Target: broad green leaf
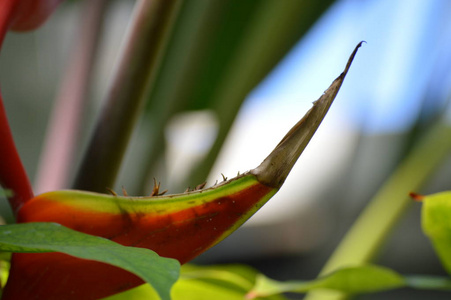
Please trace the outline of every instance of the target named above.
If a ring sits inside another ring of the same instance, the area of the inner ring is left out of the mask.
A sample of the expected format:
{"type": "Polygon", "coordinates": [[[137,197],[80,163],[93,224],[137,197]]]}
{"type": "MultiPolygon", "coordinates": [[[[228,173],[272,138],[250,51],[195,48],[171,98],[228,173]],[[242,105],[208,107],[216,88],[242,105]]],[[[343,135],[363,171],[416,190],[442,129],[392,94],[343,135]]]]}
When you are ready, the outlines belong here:
{"type": "Polygon", "coordinates": [[[347,294],[368,293],[372,292],[388,290],[401,287],[406,286],[405,279],[399,274],[394,271],[387,268],[373,265],[365,265],[363,266],[343,268],[328,275],[309,281],[295,281],[281,282],[270,279],[262,275],[258,275],[255,287],[248,293],[247,298],[252,299],[258,297],[273,295],[287,292],[304,293],[311,290],[320,289],[336,290],[347,294]]]}
{"type": "Polygon", "coordinates": [[[445,269],[451,274],[451,192],[444,192],[426,196],[422,199],[423,203],[422,214],[422,228],[424,232],[430,239],[445,269]]]}
{"type": "Polygon", "coordinates": [[[67,228],[59,224],[53,223],[26,223],[0,226],[0,251],[27,253],[60,252],[84,259],[99,261],[119,267],[135,274],[153,286],[162,299],[170,299],[170,289],[179,276],[179,271],[180,265],[176,260],[167,258],[160,257],[154,252],[147,249],[130,247],[126,247],[106,239],[81,233],[67,228]]]}
{"type": "Polygon", "coordinates": [[[255,269],[244,265],[223,265],[205,266],[185,265],[182,270],[180,279],[189,282],[195,280],[200,280],[198,281],[206,280],[210,282],[214,282],[219,285],[228,285],[235,289],[246,291],[252,288],[255,282],[255,279],[258,273],[255,269]]]}
{"type": "MultiPolygon", "coordinates": [[[[205,266],[183,265],[181,271],[181,276],[174,286],[171,292],[171,296],[173,300],[208,300],[212,299],[219,300],[243,300],[246,294],[253,287],[258,272],[252,268],[242,265],[205,266]]],[[[142,299],[151,300],[158,300],[158,297],[149,285],[146,284],[133,289],[104,299],[105,300],[138,300],[142,299]]],[[[281,300],[286,299],[280,295],[273,295],[264,299],[281,300]]]]}

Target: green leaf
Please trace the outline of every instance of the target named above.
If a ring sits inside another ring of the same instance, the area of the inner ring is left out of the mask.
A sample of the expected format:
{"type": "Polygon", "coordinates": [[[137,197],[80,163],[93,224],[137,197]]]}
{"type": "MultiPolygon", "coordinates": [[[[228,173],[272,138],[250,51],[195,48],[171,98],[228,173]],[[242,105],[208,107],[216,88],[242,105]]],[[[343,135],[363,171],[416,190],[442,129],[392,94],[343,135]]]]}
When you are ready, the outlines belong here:
{"type": "Polygon", "coordinates": [[[270,279],[262,275],[258,275],[255,287],[247,294],[247,298],[250,299],[288,292],[303,293],[315,289],[326,289],[339,291],[348,294],[367,293],[388,290],[401,287],[406,286],[406,281],[402,276],[394,271],[387,268],[373,265],[366,265],[362,266],[343,268],[327,275],[310,281],[295,281],[281,282],[270,279]]]}
{"type": "MultiPolygon", "coordinates": [[[[183,265],[181,271],[181,276],[174,286],[171,292],[171,300],[208,300],[212,299],[219,300],[243,300],[247,293],[255,283],[258,272],[254,269],[247,266],[239,265],[208,266],[183,265]]],[[[105,300],[138,300],[142,299],[151,300],[158,300],[158,297],[149,285],[146,284],[133,289],[104,299],[105,300]]],[[[286,299],[280,295],[274,295],[264,299],[277,300],[281,300],[286,299]]]]}
{"type": "Polygon", "coordinates": [[[149,91],[153,84],[161,64],[164,52],[182,1],[140,1],[135,4],[134,12],[123,43],[124,45],[111,79],[102,110],[77,174],[74,185],[75,189],[104,192],[106,187],[113,187],[117,174],[134,127],[142,110],[149,91]]]}
{"type": "Polygon", "coordinates": [[[0,188],[0,197],[5,198],[11,197],[15,194],[9,189],[6,189],[0,188]]]}
{"type": "Polygon", "coordinates": [[[189,282],[195,280],[201,281],[206,280],[210,282],[215,282],[220,285],[229,285],[231,288],[244,291],[251,289],[254,284],[256,276],[258,272],[252,268],[242,265],[225,265],[205,266],[185,265],[182,270],[180,279],[189,282]]]}
{"type": "Polygon", "coordinates": [[[170,289],[177,279],[179,275],[180,266],[177,260],[160,257],[154,252],[147,249],[130,247],[126,247],[106,239],[78,232],[67,228],[59,224],[53,223],[25,223],[0,226],[0,251],[27,253],[60,252],[80,258],[98,261],[113,265],[134,273],[153,286],[162,299],[170,299],[170,289]]]}
{"type": "MultiPolygon", "coordinates": [[[[235,299],[240,300],[257,298],[271,300],[281,300],[286,299],[281,294],[287,292],[301,293],[322,288],[324,292],[331,291],[354,294],[375,292],[405,287],[427,290],[451,290],[451,279],[447,277],[431,276],[427,275],[403,276],[394,271],[384,267],[372,265],[344,268],[328,275],[312,281],[297,281],[281,282],[270,279],[259,273],[253,268],[242,265],[198,266],[189,264],[182,266],[180,279],[176,283],[171,292],[172,300],[204,300],[214,299],[222,300],[235,299]]],[[[146,284],[122,293],[103,299],[104,300],[156,300],[160,299],[150,285],[146,284]]]]}
{"type": "MultiPolygon", "coordinates": [[[[153,288],[148,284],[144,284],[129,290],[104,298],[101,299],[104,300],[143,300],[141,299],[150,300],[160,300],[160,298],[153,288]]],[[[172,291],[175,290],[173,286],[172,291]]]]}
{"type": "Polygon", "coordinates": [[[451,192],[443,192],[423,197],[422,220],[422,228],[424,232],[430,239],[444,267],[450,275],[451,273],[451,192]]]}

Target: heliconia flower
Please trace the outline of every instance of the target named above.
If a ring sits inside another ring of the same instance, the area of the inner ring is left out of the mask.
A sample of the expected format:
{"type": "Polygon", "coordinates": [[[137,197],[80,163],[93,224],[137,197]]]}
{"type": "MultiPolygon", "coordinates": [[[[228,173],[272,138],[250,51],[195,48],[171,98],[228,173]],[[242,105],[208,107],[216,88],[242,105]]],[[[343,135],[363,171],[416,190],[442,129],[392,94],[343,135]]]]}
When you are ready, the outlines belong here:
{"type": "MultiPolygon", "coordinates": [[[[199,189],[181,194],[159,196],[157,187],[151,197],[134,197],[100,194],[73,190],[49,192],[33,198],[20,208],[17,215],[18,222],[55,222],[78,231],[107,238],[126,246],[133,246],[151,249],[161,256],[175,258],[182,264],[187,262],[216,244],[234,231],[255,213],[260,208],[279,190],[292,168],[325,116],[343,81],[360,43],[350,57],[344,72],[337,78],[308,112],[288,133],[260,166],[234,178],[207,189],[199,189]]],[[[99,299],[137,286],[143,283],[140,278],[124,270],[98,262],[78,259],[61,253],[49,253],[17,254],[13,255],[9,280],[3,292],[3,299],[99,299]]]]}

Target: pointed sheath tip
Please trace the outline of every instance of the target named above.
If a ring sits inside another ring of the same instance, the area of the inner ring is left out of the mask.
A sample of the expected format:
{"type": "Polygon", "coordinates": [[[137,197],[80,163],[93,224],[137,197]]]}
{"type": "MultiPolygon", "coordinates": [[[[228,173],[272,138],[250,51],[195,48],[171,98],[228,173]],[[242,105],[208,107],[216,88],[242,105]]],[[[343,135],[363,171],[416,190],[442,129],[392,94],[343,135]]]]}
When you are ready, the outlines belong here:
{"type": "Polygon", "coordinates": [[[318,100],[314,102],[313,106],[305,115],[286,135],[266,159],[256,168],[249,172],[254,174],[260,183],[275,188],[280,188],[293,167],[295,163],[307,145],[319,126],[336,96],[350,67],[358,49],[365,41],[361,41],[355,48],[348,60],[344,71],[334,80],[330,86],[318,100]]]}
{"type": "Polygon", "coordinates": [[[344,73],[345,76],[346,74],[347,73],[358,50],[362,45],[364,43],[368,43],[365,41],[360,41],[356,46],[349,59],[348,60],[347,64],[343,73],[344,73]]]}

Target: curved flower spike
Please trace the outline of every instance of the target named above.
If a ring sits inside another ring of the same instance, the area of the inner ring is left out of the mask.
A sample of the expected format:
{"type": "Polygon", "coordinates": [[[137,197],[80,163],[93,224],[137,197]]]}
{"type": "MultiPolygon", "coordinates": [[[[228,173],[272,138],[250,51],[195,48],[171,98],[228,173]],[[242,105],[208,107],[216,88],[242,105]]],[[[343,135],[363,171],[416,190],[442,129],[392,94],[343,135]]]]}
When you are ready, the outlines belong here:
{"type": "MultiPolygon", "coordinates": [[[[270,199],[279,189],[296,161],[320,124],[337,93],[361,42],[353,52],[344,71],[325,92],[301,121],[293,127],[274,150],[259,167],[213,187],[175,195],[143,197],[124,197],[72,190],[49,192],[36,197],[25,204],[18,213],[18,222],[56,222],[73,229],[86,233],[107,238],[121,244],[152,249],[161,256],[175,258],[183,264],[187,262],[219,242],[239,227],[270,199]]],[[[143,283],[137,276],[115,267],[96,262],[78,259],[59,253],[41,253],[37,254],[13,254],[12,267],[9,280],[3,294],[4,300],[18,299],[99,299],[131,288],[143,283]]]]}

